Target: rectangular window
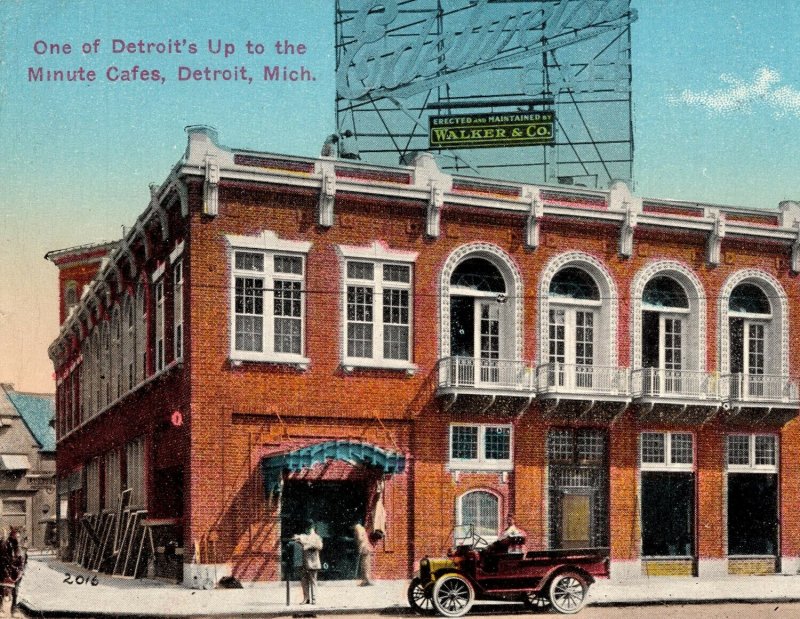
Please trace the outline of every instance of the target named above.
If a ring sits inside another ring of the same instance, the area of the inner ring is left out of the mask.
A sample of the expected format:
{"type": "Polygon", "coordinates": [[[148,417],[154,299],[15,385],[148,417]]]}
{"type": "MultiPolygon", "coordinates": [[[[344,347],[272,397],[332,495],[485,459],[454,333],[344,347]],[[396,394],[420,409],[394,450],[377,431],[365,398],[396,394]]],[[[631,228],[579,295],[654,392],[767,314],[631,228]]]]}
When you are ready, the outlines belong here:
{"type": "Polygon", "coordinates": [[[165,366],[164,345],[165,312],[164,303],[164,282],[162,278],[155,284],[155,344],[154,348],[155,356],[155,372],[163,370],[165,366]]]}
{"type": "Polygon", "coordinates": [[[86,512],[92,514],[100,514],[100,485],[99,458],[94,458],[86,467],[86,499],[87,503],[86,512]]]}
{"type": "Polygon", "coordinates": [[[235,250],[233,261],[233,325],[232,358],[256,361],[297,362],[306,361],[302,356],[304,348],[304,303],[305,257],[301,255],[262,251],[249,251],[235,250]]]}
{"type": "Polygon", "coordinates": [[[660,470],[684,470],[689,471],[693,470],[693,435],[689,433],[651,432],[642,432],[640,443],[641,469],[660,470]]]}
{"type": "Polygon", "coordinates": [[[482,425],[452,424],[450,428],[450,463],[452,468],[459,469],[512,470],[512,434],[510,425],[482,425]]]}
{"type": "Polygon", "coordinates": [[[145,467],[144,444],[144,438],[140,438],[130,442],[126,446],[126,463],[127,487],[131,489],[130,508],[146,508],[145,485],[145,467]]]}
{"type": "Polygon", "coordinates": [[[728,470],[733,470],[745,472],[752,471],[768,472],[773,473],[777,472],[778,457],[777,446],[777,437],[773,435],[754,435],[736,434],[727,436],[727,460],[728,470]]]}
{"type": "Polygon", "coordinates": [[[408,362],[411,358],[410,344],[411,340],[411,266],[406,264],[378,263],[351,260],[346,262],[346,356],[349,361],[369,360],[378,365],[383,361],[396,362],[408,362]]]}
{"type": "Polygon", "coordinates": [[[108,452],[105,457],[104,509],[114,511],[117,509],[121,491],[121,482],[120,453],[116,450],[108,452]]]}
{"type": "Polygon", "coordinates": [[[174,359],[179,360],[183,358],[183,269],[182,260],[178,260],[173,267],[173,303],[174,325],[173,337],[174,339],[174,359]]]}

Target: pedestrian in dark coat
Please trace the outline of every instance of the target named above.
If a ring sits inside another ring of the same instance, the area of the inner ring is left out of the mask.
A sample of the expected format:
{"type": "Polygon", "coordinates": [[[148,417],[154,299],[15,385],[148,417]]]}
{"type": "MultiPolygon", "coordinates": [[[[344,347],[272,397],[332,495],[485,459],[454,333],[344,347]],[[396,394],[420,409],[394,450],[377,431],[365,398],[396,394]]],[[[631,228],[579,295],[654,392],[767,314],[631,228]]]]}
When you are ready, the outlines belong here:
{"type": "MultiPolygon", "coordinates": [[[[27,557],[25,550],[21,545],[19,541],[19,534],[18,530],[12,527],[6,539],[0,552],[3,558],[0,562],[2,566],[2,574],[3,600],[10,592],[11,598],[11,609],[12,613],[16,612],[18,591],[24,571],[27,557]]],[[[0,601],[0,608],[2,608],[2,601],[0,601]]]]}

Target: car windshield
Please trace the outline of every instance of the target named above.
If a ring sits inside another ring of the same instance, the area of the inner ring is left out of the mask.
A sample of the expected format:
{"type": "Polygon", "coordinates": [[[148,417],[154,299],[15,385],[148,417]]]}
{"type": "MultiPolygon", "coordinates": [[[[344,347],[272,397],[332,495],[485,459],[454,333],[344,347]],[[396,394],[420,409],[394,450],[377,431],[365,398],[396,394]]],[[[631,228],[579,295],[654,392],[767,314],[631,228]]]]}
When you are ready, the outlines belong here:
{"type": "Polygon", "coordinates": [[[487,546],[488,542],[477,533],[473,524],[464,524],[462,525],[457,525],[452,529],[450,537],[453,548],[461,546],[471,546],[477,548],[481,548],[487,546]]]}

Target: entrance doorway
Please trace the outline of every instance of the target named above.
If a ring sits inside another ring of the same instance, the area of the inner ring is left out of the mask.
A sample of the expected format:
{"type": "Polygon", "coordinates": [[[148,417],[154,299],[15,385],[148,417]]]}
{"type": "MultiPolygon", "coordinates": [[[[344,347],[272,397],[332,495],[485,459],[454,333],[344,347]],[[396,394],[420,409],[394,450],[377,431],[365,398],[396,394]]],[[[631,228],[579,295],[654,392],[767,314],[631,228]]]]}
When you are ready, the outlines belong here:
{"type": "Polygon", "coordinates": [[[284,482],[281,510],[281,524],[284,571],[294,564],[293,579],[299,579],[302,554],[295,549],[300,547],[290,542],[294,534],[303,532],[307,520],[314,521],[317,532],[323,540],[321,555],[323,567],[318,576],[322,580],[348,580],[357,578],[358,558],[353,526],[358,523],[364,523],[367,505],[367,483],[363,481],[322,481],[288,480],[284,482]]]}

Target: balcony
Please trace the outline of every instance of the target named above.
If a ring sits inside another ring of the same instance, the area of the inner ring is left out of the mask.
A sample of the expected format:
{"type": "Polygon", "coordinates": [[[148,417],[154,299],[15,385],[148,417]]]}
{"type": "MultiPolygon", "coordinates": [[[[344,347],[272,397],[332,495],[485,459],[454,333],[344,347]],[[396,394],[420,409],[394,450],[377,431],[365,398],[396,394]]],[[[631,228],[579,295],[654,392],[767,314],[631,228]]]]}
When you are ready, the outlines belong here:
{"type": "Polygon", "coordinates": [[[774,423],[781,425],[796,415],[800,404],[800,395],[797,382],[789,377],[784,375],[748,374],[739,373],[722,376],[720,380],[720,391],[728,419],[751,423],[774,423]]]}
{"type": "Polygon", "coordinates": [[[628,369],[614,366],[580,365],[556,363],[550,363],[538,366],[536,373],[536,390],[539,398],[548,402],[547,408],[552,412],[560,412],[571,418],[580,418],[592,414],[598,420],[609,420],[624,410],[630,401],[629,374],[628,369]]]}
{"type": "Polygon", "coordinates": [[[718,382],[712,373],[682,370],[667,370],[656,368],[640,368],[631,371],[631,391],[634,402],[638,405],[641,417],[655,416],[659,420],[678,422],[704,422],[716,413],[721,403],[718,388],[718,382]]]}
{"type": "Polygon", "coordinates": [[[448,357],[439,360],[437,366],[438,383],[435,395],[448,398],[447,409],[459,399],[459,407],[467,410],[483,412],[506,409],[510,412],[519,412],[529,405],[535,393],[535,372],[526,361],[516,360],[487,359],[468,357],[448,357]]]}

